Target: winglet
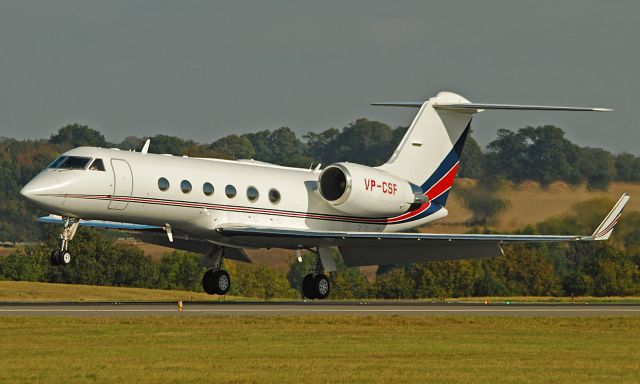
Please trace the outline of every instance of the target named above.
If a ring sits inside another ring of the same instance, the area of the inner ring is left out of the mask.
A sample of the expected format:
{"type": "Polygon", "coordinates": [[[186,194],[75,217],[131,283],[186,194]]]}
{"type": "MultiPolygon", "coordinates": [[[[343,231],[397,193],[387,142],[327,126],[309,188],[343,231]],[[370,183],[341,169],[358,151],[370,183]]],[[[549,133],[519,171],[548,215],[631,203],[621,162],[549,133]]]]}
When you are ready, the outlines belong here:
{"type": "Polygon", "coordinates": [[[630,197],[628,194],[624,193],[603,221],[589,238],[591,240],[607,240],[610,236],[621,215],[622,212],[630,197]]]}

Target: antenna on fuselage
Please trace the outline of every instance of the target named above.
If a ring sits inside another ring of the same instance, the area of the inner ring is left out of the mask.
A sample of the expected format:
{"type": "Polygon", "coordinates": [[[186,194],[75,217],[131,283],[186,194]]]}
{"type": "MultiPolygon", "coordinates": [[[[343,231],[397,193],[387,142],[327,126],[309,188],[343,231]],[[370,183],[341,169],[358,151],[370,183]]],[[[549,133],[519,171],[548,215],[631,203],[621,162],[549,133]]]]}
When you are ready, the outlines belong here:
{"type": "Polygon", "coordinates": [[[146,154],[148,151],[150,144],[150,139],[147,139],[141,151],[142,154],[146,154]]]}

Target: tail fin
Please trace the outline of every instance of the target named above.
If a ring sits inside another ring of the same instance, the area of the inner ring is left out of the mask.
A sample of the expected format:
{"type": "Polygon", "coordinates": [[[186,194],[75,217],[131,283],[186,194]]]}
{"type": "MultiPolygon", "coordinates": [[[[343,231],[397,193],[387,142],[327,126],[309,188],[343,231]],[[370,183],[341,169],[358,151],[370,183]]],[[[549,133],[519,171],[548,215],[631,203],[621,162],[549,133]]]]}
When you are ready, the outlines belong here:
{"type": "Polygon", "coordinates": [[[500,104],[482,104],[472,103],[461,96],[450,92],[442,92],[423,103],[405,102],[377,103],[372,105],[407,107],[419,107],[420,109],[402,140],[388,161],[377,168],[403,178],[414,184],[419,185],[432,202],[441,206],[445,205],[458,168],[460,158],[470,127],[472,115],[489,109],[506,110],[540,110],[563,111],[610,111],[610,109],[596,108],[500,104]]]}
{"type": "Polygon", "coordinates": [[[470,102],[460,96],[449,92],[441,92],[436,97],[432,98],[421,104],[385,104],[397,106],[420,106],[420,110],[414,119],[407,132],[387,163],[383,164],[380,169],[405,179],[414,184],[419,185],[431,201],[441,206],[445,206],[447,198],[458,168],[459,160],[469,129],[472,115],[465,111],[461,112],[435,109],[436,104],[462,104],[470,102]]]}

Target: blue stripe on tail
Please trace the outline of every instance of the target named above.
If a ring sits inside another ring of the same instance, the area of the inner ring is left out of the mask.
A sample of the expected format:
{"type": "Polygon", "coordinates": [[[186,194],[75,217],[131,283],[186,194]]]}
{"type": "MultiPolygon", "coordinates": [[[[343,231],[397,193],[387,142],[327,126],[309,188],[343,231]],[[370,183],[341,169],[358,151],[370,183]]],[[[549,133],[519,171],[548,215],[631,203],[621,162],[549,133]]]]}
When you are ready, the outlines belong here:
{"type": "MultiPolygon", "coordinates": [[[[440,180],[444,177],[459,160],[461,156],[466,139],[470,129],[470,121],[469,123],[452,149],[435,171],[421,186],[422,190],[426,192],[430,189],[440,180]]],[[[449,189],[432,201],[439,206],[445,206],[449,193],[449,189]]]]}

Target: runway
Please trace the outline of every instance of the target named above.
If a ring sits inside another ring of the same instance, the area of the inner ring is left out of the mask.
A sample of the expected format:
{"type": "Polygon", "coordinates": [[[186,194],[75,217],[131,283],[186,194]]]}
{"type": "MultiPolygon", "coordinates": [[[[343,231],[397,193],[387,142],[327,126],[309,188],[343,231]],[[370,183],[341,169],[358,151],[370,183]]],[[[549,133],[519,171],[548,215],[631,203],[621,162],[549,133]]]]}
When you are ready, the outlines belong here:
{"type": "Polygon", "coordinates": [[[319,315],[358,315],[362,316],[381,315],[404,316],[497,316],[560,317],[627,316],[640,316],[640,305],[634,304],[470,304],[455,303],[442,304],[411,302],[366,303],[340,302],[252,302],[246,303],[212,302],[185,302],[180,312],[177,303],[0,303],[0,316],[73,316],[77,317],[88,316],[94,317],[107,316],[282,316],[319,315]]]}

